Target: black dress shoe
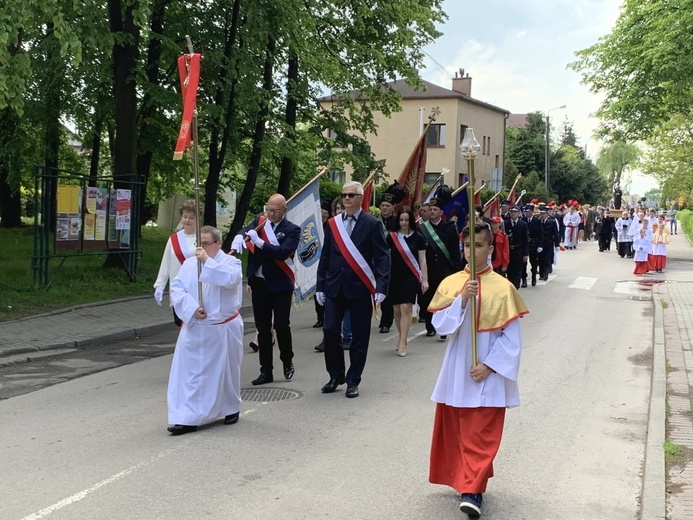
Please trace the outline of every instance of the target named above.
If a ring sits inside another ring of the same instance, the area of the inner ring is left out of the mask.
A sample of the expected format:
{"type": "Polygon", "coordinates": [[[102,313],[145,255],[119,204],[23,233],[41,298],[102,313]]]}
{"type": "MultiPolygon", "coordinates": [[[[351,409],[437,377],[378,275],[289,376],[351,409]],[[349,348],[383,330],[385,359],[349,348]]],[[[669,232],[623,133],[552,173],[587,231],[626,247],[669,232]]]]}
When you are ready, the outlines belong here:
{"type": "Polygon", "coordinates": [[[359,396],[359,393],[358,386],[354,385],[348,385],[347,389],[345,394],[347,398],[354,398],[359,396]]]}
{"type": "Polygon", "coordinates": [[[224,422],[225,425],[229,425],[237,423],[239,419],[239,412],[236,412],[236,413],[228,415],[225,417],[224,422]]]}
{"type": "Polygon", "coordinates": [[[379,330],[379,333],[389,333],[390,329],[390,327],[385,326],[381,326],[379,330]]]}
{"type": "Polygon", "coordinates": [[[252,385],[260,385],[270,383],[274,382],[273,381],[273,376],[264,372],[261,372],[259,376],[256,379],[252,381],[252,385]]]}
{"type": "Polygon", "coordinates": [[[344,376],[340,378],[331,378],[328,383],[324,385],[321,389],[322,393],[334,393],[339,385],[345,384],[344,376]]]}
{"type": "Polygon", "coordinates": [[[285,379],[290,380],[293,376],[295,371],[294,368],[293,364],[292,364],[284,366],[285,367],[283,371],[285,379]]]}
{"type": "Polygon", "coordinates": [[[441,335],[440,338],[441,340],[445,340],[447,337],[447,335],[441,335]]]}
{"type": "Polygon", "coordinates": [[[523,280],[521,284],[522,289],[527,287],[527,281],[525,280],[523,280]]]}
{"type": "Polygon", "coordinates": [[[323,340],[320,344],[315,346],[314,349],[315,351],[320,352],[324,352],[325,348],[324,346],[324,342],[323,340]]]}
{"type": "Polygon", "coordinates": [[[531,284],[533,287],[536,286],[537,282],[536,276],[533,276],[531,282],[531,284]]]}
{"type": "Polygon", "coordinates": [[[185,425],[181,425],[177,424],[166,429],[173,435],[180,435],[197,431],[198,426],[185,425]]]}
{"type": "Polygon", "coordinates": [[[311,327],[315,328],[319,328],[323,327],[323,321],[319,320],[311,327]]]}
{"type": "Polygon", "coordinates": [[[429,337],[435,336],[436,334],[435,330],[432,331],[430,330],[426,332],[426,336],[429,337]]]}
{"type": "Polygon", "coordinates": [[[426,319],[424,318],[419,318],[418,321],[418,323],[425,323],[426,321],[426,319]]]}
{"type": "Polygon", "coordinates": [[[254,351],[252,352],[258,352],[259,348],[259,346],[255,343],[251,341],[249,344],[250,348],[254,351]]]}

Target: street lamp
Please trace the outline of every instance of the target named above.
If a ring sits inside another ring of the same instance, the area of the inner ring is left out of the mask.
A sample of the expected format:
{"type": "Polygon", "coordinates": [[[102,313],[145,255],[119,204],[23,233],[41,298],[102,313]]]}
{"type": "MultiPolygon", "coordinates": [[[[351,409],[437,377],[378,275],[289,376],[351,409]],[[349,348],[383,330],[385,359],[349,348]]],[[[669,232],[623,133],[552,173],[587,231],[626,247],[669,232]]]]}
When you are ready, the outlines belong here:
{"type": "MultiPolygon", "coordinates": [[[[475,227],[476,221],[474,204],[473,206],[475,188],[474,169],[474,161],[481,147],[476,139],[472,128],[466,128],[463,140],[460,146],[460,150],[464,158],[467,160],[468,170],[467,198],[469,209],[468,214],[468,218],[470,253],[469,258],[467,258],[469,270],[469,280],[476,280],[476,268],[475,227]]],[[[471,345],[472,369],[478,364],[477,350],[477,326],[476,319],[472,319],[471,338],[471,345]]],[[[471,317],[477,317],[477,303],[476,298],[471,298],[471,317]]]]}
{"type": "Polygon", "coordinates": [[[562,109],[566,109],[566,105],[561,105],[561,106],[548,110],[546,114],[546,132],[545,155],[545,186],[547,191],[547,195],[550,196],[549,177],[550,151],[549,143],[550,127],[550,119],[549,115],[551,111],[562,109]]]}

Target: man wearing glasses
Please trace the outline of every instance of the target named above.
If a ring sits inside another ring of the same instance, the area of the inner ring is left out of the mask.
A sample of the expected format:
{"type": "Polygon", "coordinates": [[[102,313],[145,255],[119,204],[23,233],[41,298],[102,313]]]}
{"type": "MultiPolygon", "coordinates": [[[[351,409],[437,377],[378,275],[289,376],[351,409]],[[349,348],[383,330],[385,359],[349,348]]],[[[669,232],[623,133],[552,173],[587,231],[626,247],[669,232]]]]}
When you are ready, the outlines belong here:
{"type": "Polygon", "coordinates": [[[247,278],[250,289],[253,311],[258,337],[260,375],[251,382],[254,386],[273,382],[273,363],[272,330],[274,324],[285,379],[290,380],[294,374],[292,339],[290,324],[290,312],[295,279],[292,260],[299,243],[300,228],[286,219],[285,215],[287,207],[286,200],[280,193],[270,196],[265,207],[265,215],[258,217],[249,225],[242,229],[233,241],[231,252],[237,252],[246,246],[248,250],[247,278]]]}
{"type": "Polygon", "coordinates": [[[379,220],[361,210],[363,187],[359,182],[352,181],[344,184],[341,195],[345,211],[329,220],[325,230],[325,238],[318,269],[316,298],[325,308],[324,330],[325,362],[331,380],[321,388],[323,393],[333,393],[342,384],[347,383],[346,397],[354,398],[359,396],[359,386],[368,351],[373,307],[385,299],[389,282],[390,260],[389,251],[379,220]],[[344,351],[340,344],[341,326],[344,314],[348,309],[351,314],[352,340],[349,351],[350,365],[346,372],[344,351]]]}
{"type": "Polygon", "coordinates": [[[242,356],[243,322],[239,315],[242,299],[242,269],[240,260],[221,251],[221,233],[211,226],[203,226],[200,231],[200,244],[195,251],[195,256],[185,260],[178,275],[170,282],[170,297],[177,314],[183,322],[177,341],[171,368],[167,395],[169,431],[173,436],[194,432],[199,425],[211,422],[223,416],[225,425],[238,422],[241,398],[240,371],[242,356]],[[198,277],[198,263],[202,265],[198,277]],[[199,298],[200,285],[202,297],[201,302],[199,298]]]}

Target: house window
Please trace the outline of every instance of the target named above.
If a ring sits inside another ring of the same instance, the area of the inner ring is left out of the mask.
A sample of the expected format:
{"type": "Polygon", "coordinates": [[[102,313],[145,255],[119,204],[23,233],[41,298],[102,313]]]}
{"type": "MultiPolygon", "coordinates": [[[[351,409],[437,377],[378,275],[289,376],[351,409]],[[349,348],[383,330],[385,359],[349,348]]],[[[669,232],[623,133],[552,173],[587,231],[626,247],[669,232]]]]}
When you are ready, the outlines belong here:
{"type": "Polygon", "coordinates": [[[487,155],[490,155],[491,143],[491,136],[487,137],[487,155]]]}
{"type": "Polygon", "coordinates": [[[445,124],[432,124],[428,126],[426,141],[427,139],[427,147],[445,147],[445,124]]]}
{"type": "Polygon", "coordinates": [[[334,130],[330,128],[328,128],[327,133],[327,137],[332,140],[336,140],[337,138],[337,132],[334,130]]]}
{"type": "Polygon", "coordinates": [[[487,153],[487,137],[485,136],[483,136],[482,145],[482,155],[486,155],[487,153]]]}
{"type": "Polygon", "coordinates": [[[465,132],[468,127],[467,125],[460,125],[460,143],[458,144],[461,144],[464,138],[465,132]]]}
{"type": "Polygon", "coordinates": [[[424,178],[424,184],[432,186],[438,178],[440,175],[440,173],[425,173],[424,178]]]}
{"type": "Polygon", "coordinates": [[[495,155],[495,168],[499,168],[500,166],[500,164],[499,155],[495,155]]]}
{"type": "Polygon", "coordinates": [[[330,171],[329,174],[330,179],[332,182],[336,182],[342,184],[346,182],[346,176],[345,172],[339,171],[330,171]]]}

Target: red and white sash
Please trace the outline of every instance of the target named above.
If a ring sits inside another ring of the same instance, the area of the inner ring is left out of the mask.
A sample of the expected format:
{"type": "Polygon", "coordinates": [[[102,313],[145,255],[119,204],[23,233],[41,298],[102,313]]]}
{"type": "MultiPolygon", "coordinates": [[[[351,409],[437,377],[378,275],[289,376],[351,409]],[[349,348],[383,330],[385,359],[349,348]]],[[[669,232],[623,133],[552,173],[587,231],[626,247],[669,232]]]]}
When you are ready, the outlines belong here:
{"type": "Polygon", "coordinates": [[[185,235],[183,230],[181,230],[170,237],[173,250],[176,257],[182,265],[187,258],[194,257],[195,251],[190,249],[186,240],[185,235]]]}
{"type": "Polygon", "coordinates": [[[356,247],[348,234],[344,224],[343,216],[339,215],[328,220],[329,225],[336,244],[340,252],[351,268],[357,275],[368,289],[372,295],[376,293],[376,282],[374,274],[371,268],[362,255],[356,247]]]}
{"type": "MultiPolygon", "coordinates": [[[[276,246],[280,246],[273,229],[268,223],[266,216],[261,216],[258,221],[258,227],[262,226],[257,235],[266,242],[270,243],[276,246]]],[[[282,271],[295,283],[294,263],[290,257],[285,260],[274,259],[275,262],[282,271]]],[[[250,251],[254,253],[255,251],[255,247],[252,241],[248,241],[247,246],[250,251]]]]}
{"type": "Polygon", "coordinates": [[[405,240],[404,236],[399,233],[393,232],[391,230],[390,235],[395,246],[405,263],[420,282],[423,281],[423,277],[417,261],[405,240]]]}

